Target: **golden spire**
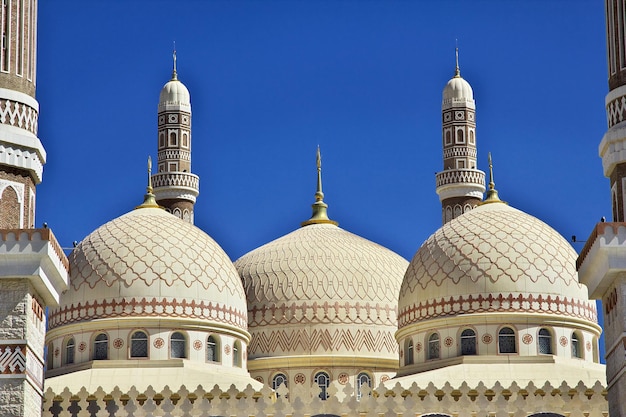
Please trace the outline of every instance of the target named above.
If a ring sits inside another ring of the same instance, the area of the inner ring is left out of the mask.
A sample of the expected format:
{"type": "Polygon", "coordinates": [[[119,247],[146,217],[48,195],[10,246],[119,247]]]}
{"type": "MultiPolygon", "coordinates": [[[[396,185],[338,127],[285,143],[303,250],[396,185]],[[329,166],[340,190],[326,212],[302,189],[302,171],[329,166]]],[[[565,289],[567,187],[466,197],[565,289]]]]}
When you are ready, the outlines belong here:
{"type": "Polygon", "coordinates": [[[488,155],[489,169],[489,178],[490,180],[489,185],[489,189],[487,192],[487,196],[484,201],[479,204],[497,203],[501,203],[508,204],[501,200],[498,195],[498,191],[495,188],[495,184],[493,178],[493,167],[491,154],[489,151],[488,155]]]}
{"type": "Polygon", "coordinates": [[[457,45],[455,49],[456,59],[455,77],[460,77],[459,57],[458,43],[458,39],[457,38],[456,43],[457,45]]]}
{"type": "Polygon", "coordinates": [[[321,155],[319,146],[318,145],[316,158],[317,170],[317,190],[315,194],[315,203],[312,204],[312,215],[310,219],[301,223],[302,227],[313,224],[329,224],[338,225],[338,222],[330,220],[327,215],[327,205],[323,201],[324,195],[322,191],[321,166],[321,155]]]}
{"type": "Polygon", "coordinates": [[[155,199],[155,195],[153,194],[153,190],[151,178],[152,161],[150,156],[148,156],[148,163],[147,161],[148,169],[148,185],[146,190],[146,194],[144,195],[144,199],[143,203],[134,209],[149,208],[163,208],[158,205],[155,199]]]}
{"type": "Polygon", "coordinates": [[[173,65],[172,80],[177,80],[177,60],[176,51],[175,42],[174,40],[173,59],[173,65]]]}

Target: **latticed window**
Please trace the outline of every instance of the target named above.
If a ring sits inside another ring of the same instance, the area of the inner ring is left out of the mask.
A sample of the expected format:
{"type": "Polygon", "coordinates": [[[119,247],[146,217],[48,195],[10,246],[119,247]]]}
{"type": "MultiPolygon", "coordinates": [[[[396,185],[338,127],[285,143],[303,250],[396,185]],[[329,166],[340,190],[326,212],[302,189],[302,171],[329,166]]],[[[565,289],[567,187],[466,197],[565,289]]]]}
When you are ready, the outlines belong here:
{"type": "Polygon", "coordinates": [[[465,329],[461,334],[461,355],[476,355],[476,333],[471,329],[465,329]]]}
{"type": "Polygon", "coordinates": [[[322,400],[326,400],[329,396],[327,391],[330,383],[330,379],[329,375],[325,372],[319,372],[314,376],[314,381],[320,389],[319,398],[322,400]]]}
{"type": "Polygon", "coordinates": [[[178,332],[174,332],[170,339],[170,353],[172,358],[186,358],[186,341],[185,337],[182,333],[178,332]]]}
{"type": "Polygon", "coordinates": [[[103,333],[98,334],[94,340],[93,349],[93,360],[104,360],[108,359],[108,336],[103,333]]]}
{"type": "Polygon", "coordinates": [[[233,366],[237,367],[241,367],[242,365],[242,355],[241,346],[239,341],[236,341],[233,346],[233,366]]]}
{"type": "Polygon", "coordinates": [[[515,332],[512,328],[508,327],[504,327],[499,331],[498,338],[499,353],[516,353],[516,337],[515,332]]]}
{"type": "Polygon", "coordinates": [[[207,361],[218,362],[219,360],[219,346],[218,339],[214,336],[209,336],[207,340],[207,361]]]}
{"type": "Polygon", "coordinates": [[[543,328],[539,330],[538,339],[538,348],[540,354],[552,354],[552,337],[550,332],[547,328],[543,328]]]}
{"type": "Polygon", "coordinates": [[[573,332],[571,337],[571,341],[572,357],[578,358],[582,358],[581,342],[581,338],[579,336],[576,332],[573,332]]]}
{"type": "Polygon", "coordinates": [[[65,364],[72,364],[74,363],[75,355],[75,342],[73,338],[70,338],[67,342],[65,348],[65,364]]]}
{"type": "Polygon", "coordinates": [[[440,356],[440,342],[438,333],[434,333],[429,336],[428,343],[428,359],[438,359],[440,356]]]}
{"type": "Polygon", "coordinates": [[[371,388],[372,382],[370,375],[364,372],[362,372],[358,374],[357,379],[357,399],[361,399],[362,395],[362,387],[365,386],[371,388]]]}
{"type": "Polygon", "coordinates": [[[405,351],[404,353],[405,365],[410,365],[414,363],[414,349],[413,340],[410,338],[405,341],[405,351]]]}
{"type": "Polygon", "coordinates": [[[135,358],[144,358],[148,357],[148,338],[146,333],[142,331],[136,331],[131,337],[130,357],[135,358]]]}
{"type": "Polygon", "coordinates": [[[272,387],[275,391],[277,389],[282,385],[284,385],[286,389],[287,387],[288,389],[288,381],[286,375],[282,373],[279,373],[274,376],[272,380],[272,387]]]}

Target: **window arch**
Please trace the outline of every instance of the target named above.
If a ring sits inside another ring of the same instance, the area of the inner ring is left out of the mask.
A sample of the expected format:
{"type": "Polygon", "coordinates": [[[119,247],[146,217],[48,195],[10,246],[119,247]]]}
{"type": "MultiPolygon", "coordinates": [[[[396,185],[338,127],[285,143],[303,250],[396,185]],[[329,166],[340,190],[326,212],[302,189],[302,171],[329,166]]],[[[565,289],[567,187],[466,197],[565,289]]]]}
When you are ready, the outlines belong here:
{"type": "Polygon", "coordinates": [[[159,148],[164,148],[165,146],[165,136],[164,132],[160,132],[159,137],[159,148]]]}
{"type": "Polygon", "coordinates": [[[49,370],[53,369],[54,351],[54,346],[52,342],[47,345],[46,364],[46,369],[49,370]]]}
{"type": "Polygon", "coordinates": [[[512,328],[508,327],[503,327],[498,334],[498,345],[499,353],[516,353],[516,337],[515,332],[512,328]]]}
{"type": "Polygon", "coordinates": [[[132,334],[131,338],[130,349],[130,358],[148,358],[148,337],[146,333],[142,331],[137,331],[132,334]]]}
{"type": "Polygon", "coordinates": [[[64,352],[64,359],[63,363],[66,365],[69,364],[73,364],[75,360],[75,342],[74,338],[71,338],[66,341],[64,352]]]}
{"type": "Polygon", "coordinates": [[[169,144],[167,144],[171,147],[172,146],[178,146],[177,133],[174,131],[170,131],[169,138],[169,144]]]}
{"type": "Polygon", "coordinates": [[[450,130],[446,130],[445,135],[445,145],[450,145],[452,143],[451,138],[451,134],[450,130]]]}
{"type": "Polygon", "coordinates": [[[456,133],[457,133],[456,137],[457,139],[456,143],[465,143],[464,132],[462,129],[458,129],[456,133]]]}
{"type": "Polygon", "coordinates": [[[242,367],[242,352],[241,345],[240,341],[235,341],[233,345],[233,366],[238,367],[242,367]]]}
{"type": "Polygon", "coordinates": [[[472,128],[469,132],[469,142],[470,144],[474,144],[475,142],[474,130],[472,128]]]}
{"type": "Polygon", "coordinates": [[[477,351],[476,346],[476,334],[474,330],[470,329],[464,329],[461,333],[461,355],[476,355],[477,351]]]}
{"type": "Polygon", "coordinates": [[[276,373],[272,379],[272,389],[276,390],[277,389],[282,385],[284,385],[286,389],[287,387],[288,389],[288,380],[287,376],[283,373],[276,373]]]}
{"type": "Polygon", "coordinates": [[[413,342],[412,338],[407,338],[405,341],[404,358],[404,362],[405,366],[410,365],[414,363],[414,353],[413,342]]]}
{"type": "Polygon", "coordinates": [[[219,338],[213,335],[212,335],[207,338],[207,361],[214,362],[220,362],[220,345],[219,338]]]}
{"type": "Polygon", "coordinates": [[[440,356],[440,343],[439,334],[435,332],[430,335],[428,339],[428,359],[438,359],[440,356]]]}
{"type": "Polygon", "coordinates": [[[95,338],[93,344],[93,360],[104,360],[108,359],[108,336],[104,333],[99,333],[95,338]]]}
{"type": "Polygon", "coordinates": [[[186,349],[186,339],[182,332],[174,332],[170,338],[170,358],[187,358],[186,349]]]}
{"type": "Polygon", "coordinates": [[[538,333],[538,352],[541,354],[553,354],[552,343],[552,335],[550,331],[546,328],[541,328],[538,333]]]}
{"type": "Polygon", "coordinates": [[[582,342],[582,338],[578,332],[573,332],[571,336],[571,351],[572,357],[577,358],[583,358],[583,351],[582,347],[583,343],[582,342]]]}
{"type": "Polygon", "coordinates": [[[314,381],[320,389],[319,397],[321,400],[325,400],[329,397],[327,390],[330,384],[330,377],[328,373],[324,372],[319,372],[315,374],[314,381]]]}
{"type": "Polygon", "coordinates": [[[364,372],[360,372],[357,377],[357,398],[359,401],[362,397],[362,392],[361,390],[364,385],[370,388],[372,387],[372,379],[370,375],[368,373],[364,372]]]}

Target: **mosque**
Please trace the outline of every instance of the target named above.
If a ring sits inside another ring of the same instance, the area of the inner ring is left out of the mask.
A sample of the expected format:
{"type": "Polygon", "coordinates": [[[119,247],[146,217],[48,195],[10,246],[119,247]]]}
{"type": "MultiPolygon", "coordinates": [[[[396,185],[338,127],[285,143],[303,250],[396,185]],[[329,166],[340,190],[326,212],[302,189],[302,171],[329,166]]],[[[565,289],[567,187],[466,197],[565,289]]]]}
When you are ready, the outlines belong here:
{"type": "Polygon", "coordinates": [[[487,174],[478,168],[474,92],[457,65],[443,92],[441,111],[443,168],[436,176],[436,191],[441,202],[442,225],[423,243],[410,262],[386,248],[342,229],[329,213],[323,191],[321,152],[317,153],[317,188],[313,194],[312,215],[297,229],[251,251],[233,263],[216,241],[194,225],[194,204],[199,194],[199,177],[192,172],[192,113],[190,93],[177,72],[175,53],[172,75],[160,92],[157,114],[157,162],[148,161],[146,194],[137,207],[95,229],[66,257],[50,228],[34,229],[35,195],[47,154],[37,136],[38,102],[34,99],[36,2],[3,3],[3,15],[15,15],[23,25],[20,36],[8,36],[10,48],[0,49],[0,78],[0,237],[1,341],[0,415],[12,416],[106,416],[313,415],[578,416],[626,416],[623,394],[626,390],[626,286],[625,211],[626,163],[626,66],[624,33],[612,29],[624,26],[623,1],[606,0],[609,63],[608,130],[599,147],[605,175],[611,179],[613,222],[598,223],[579,257],[568,242],[546,223],[505,203],[498,194],[490,157],[487,174]],[[598,341],[603,331],[606,339],[606,366],[601,363],[598,341]],[[603,300],[604,328],[599,327],[595,299],[603,300]]]}

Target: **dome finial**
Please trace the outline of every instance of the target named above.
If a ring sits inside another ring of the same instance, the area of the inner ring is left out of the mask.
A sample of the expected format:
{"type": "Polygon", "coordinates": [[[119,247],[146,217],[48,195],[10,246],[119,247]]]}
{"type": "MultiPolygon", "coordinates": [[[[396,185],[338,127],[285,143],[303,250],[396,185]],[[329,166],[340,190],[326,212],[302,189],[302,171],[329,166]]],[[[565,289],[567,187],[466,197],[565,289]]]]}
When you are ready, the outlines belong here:
{"type": "Polygon", "coordinates": [[[498,191],[495,188],[495,184],[493,178],[494,177],[493,172],[493,167],[491,154],[489,151],[488,155],[489,169],[489,188],[487,192],[487,196],[484,201],[479,204],[497,203],[501,203],[508,204],[501,200],[498,195],[498,191]]]}
{"type": "Polygon", "coordinates": [[[324,195],[322,189],[321,166],[321,157],[320,148],[318,144],[316,157],[317,173],[317,189],[315,195],[315,203],[312,204],[313,213],[310,219],[301,223],[301,226],[306,226],[312,224],[319,224],[323,223],[337,225],[338,223],[329,219],[327,215],[327,205],[323,201],[324,195]]]}
{"type": "Polygon", "coordinates": [[[172,80],[177,80],[177,62],[176,49],[175,42],[174,40],[173,53],[173,65],[172,80]]]}
{"type": "Polygon", "coordinates": [[[146,194],[144,195],[144,199],[143,203],[134,209],[147,208],[162,208],[157,203],[155,199],[155,195],[153,194],[153,190],[151,177],[152,163],[151,158],[152,157],[148,156],[147,164],[148,170],[148,185],[146,190],[146,194]]]}
{"type": "Polygon", "coordinates": [[[458,39],[456,39],[456,45],[455,52],[456,58],[455,77],[460,77],[459,57],[458,40],[458,39]]]}

